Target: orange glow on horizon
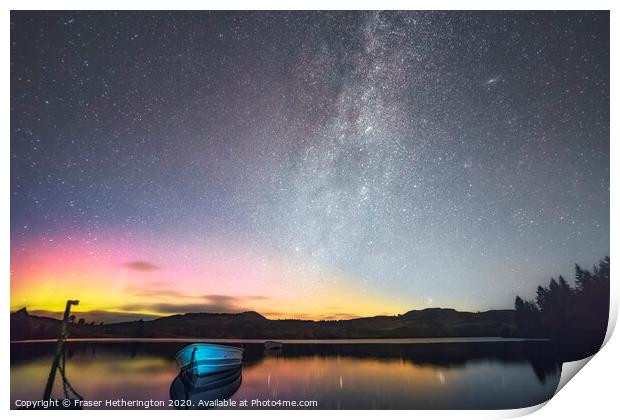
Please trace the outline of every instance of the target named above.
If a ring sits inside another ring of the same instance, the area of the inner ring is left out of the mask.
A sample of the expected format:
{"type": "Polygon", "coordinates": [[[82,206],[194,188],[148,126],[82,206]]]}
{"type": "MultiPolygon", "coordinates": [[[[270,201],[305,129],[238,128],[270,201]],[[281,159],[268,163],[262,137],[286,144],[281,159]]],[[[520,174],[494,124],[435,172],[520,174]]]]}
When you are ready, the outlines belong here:
{"type": "Polygon", "coordinates": [[[423,302],[410,302],[404,304],[374,290],[364,290],[359,287],[363,282],[344,273],[324,269],[299,262],[292,258],[233,245],[219,246],[194,245],[179,252],[131,241],[115,240],[84,241],[79,239],[67,238],[50,243],[39,243],[19,249],[13,249],[11,259],[11,311],[25,307],[30,311],[61,312],[67,299],[80,299],[80,305],[73,310],[75,314],[97,311],[159,316],[190,312],[238,312],[254,310],[271,319],[346,319],[383,314],[392,315],[405,312],[416,306],[422,307],[423,302]]]}

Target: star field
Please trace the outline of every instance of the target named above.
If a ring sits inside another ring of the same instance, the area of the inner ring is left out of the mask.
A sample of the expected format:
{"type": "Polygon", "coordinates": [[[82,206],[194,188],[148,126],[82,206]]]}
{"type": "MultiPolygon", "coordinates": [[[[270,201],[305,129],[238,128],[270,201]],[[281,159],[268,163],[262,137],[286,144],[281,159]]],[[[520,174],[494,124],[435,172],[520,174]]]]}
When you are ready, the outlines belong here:
{"type": "Polygon", "coordinates": [[[539,284],[558,274],[570,275],[574,262],[588,265],[609,253],[609,18],[608,12],[15,12],[11,16],[11,181],[12,305],[49,309],[45,299],[28,297],[41,281],[63,284],[68,271],[88,282],[92,273],[108,273],[95,281],[96,289],[111,297],[92,309],[153,312],[167,291],[182,292],[187,305],[198,305],[197,296],[251,296],[234,309],[283,307],[285,300],[307,301],[307,308],[272,310],[273,316],[338,317],[405,310],[431,305],[473,310],[511,307],[516,293],[526,296],[539,284]],[[84,253],[89,263],[65,272],[60,266],[84,253]],[[137,285],[136,304],[122,303],[128,289],[137,285]],[[35,255],[50,255],[33,273],[30,266],[35,255]],[[338,295],[338,301],[322,307],[321,296],[338,295]],[[157,296],[149,305],[140,300],[148,292],[157,296]],[[244,272],[228,272],[231,266],[243,266],[244,272]]]}

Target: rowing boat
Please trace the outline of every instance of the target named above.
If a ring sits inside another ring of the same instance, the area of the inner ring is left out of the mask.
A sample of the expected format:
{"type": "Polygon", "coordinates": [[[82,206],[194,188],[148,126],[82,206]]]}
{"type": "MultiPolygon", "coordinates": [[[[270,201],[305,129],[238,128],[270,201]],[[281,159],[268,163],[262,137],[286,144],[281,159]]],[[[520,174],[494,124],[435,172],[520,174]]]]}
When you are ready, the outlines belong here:
{"type": "Polygon", "coordinates": [[[192,344],[180,350],[175,357],[178,366],[182,370],[193,375],[202,376],[233,369],[241,365],[243,354],[243,349],[238,347],[213,344],[192,344]]]}

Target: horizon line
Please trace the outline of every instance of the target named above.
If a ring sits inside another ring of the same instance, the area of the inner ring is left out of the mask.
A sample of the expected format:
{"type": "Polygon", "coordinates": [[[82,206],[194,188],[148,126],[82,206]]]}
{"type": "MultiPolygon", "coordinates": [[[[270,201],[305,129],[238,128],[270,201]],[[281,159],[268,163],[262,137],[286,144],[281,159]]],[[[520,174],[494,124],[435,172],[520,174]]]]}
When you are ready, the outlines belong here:
{"type": "MultiPolygon", "coordinates": [[[[94,313],[116,314],[129,317],[134,314],[138,317],[134,319],[108,322],[103,320],[96,321],[98,323],[103,321],[105,325],[135,322],[142,320],[146,322],[169,317],[200,314],[213,315],[240,315],[248,313],[254,313],[259,315],[267,320],[274,321],[296,321],[319,322],[329,322],[348,321],[368,318],[381,317],[389,317],[396,318],[411,312],[431,310],[448,310],[463,313],[482,313],[494,311],[514,311],[514,308],[492,309],[479,310],[475,311],[471,310],[459,310],[454,308],[444,307],[425,307],[418,309],[414,309],[398,314],[379,314],[364,316],[359,316],[348,318],[321,318],[317,319],[288,317],[280,318],[270,318],[255,310],[241,310],[237,312],[194,312],[163,314],[133,313],[118,311],[103,310],[75,311],[71,313],[74,315],[82,314],[86,315],[94,313]],[[151,318],[146,320],[141,319],[145,316],[151,318]]],[[[46,318],[61,320],[63,311],[54,311],[37,309],[31,310],[25,307],[10,311],[11,315],[25,309],[28,315],[46,318]],[[57,318],[53,315],[60,316],[57,318]]]]}

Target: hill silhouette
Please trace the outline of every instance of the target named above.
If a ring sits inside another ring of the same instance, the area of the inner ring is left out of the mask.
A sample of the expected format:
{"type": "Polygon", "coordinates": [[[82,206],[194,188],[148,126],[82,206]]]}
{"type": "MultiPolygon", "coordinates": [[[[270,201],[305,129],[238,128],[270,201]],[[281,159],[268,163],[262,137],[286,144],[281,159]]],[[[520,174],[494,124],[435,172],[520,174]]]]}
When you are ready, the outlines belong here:
{"type": "MultiPolygon", "coordinates": [[[[69,325],[69,336],[76,338],[119,338],[126,337],[149,338],[211,338],[248,339],[252,338],[291,339],[341,339],[364,338],[401,338],[499,336],[513,336],[517,330],[514,310],[493,310],[482,312],[462,312],[452,309],[431,308],[420,310],[413,310],[399,316],[378,316],[336,321],[282,320],[271,320],[254,311],[238,313],[191,313],[163,317],[152,320],[114,323],[102,325],[90,325],[82,323],[73,323],[69,325]]],[[[25,308],[11,314],[11,340],[55,338],[61,321],[52,318],[29,315],[25,308]]]]}

